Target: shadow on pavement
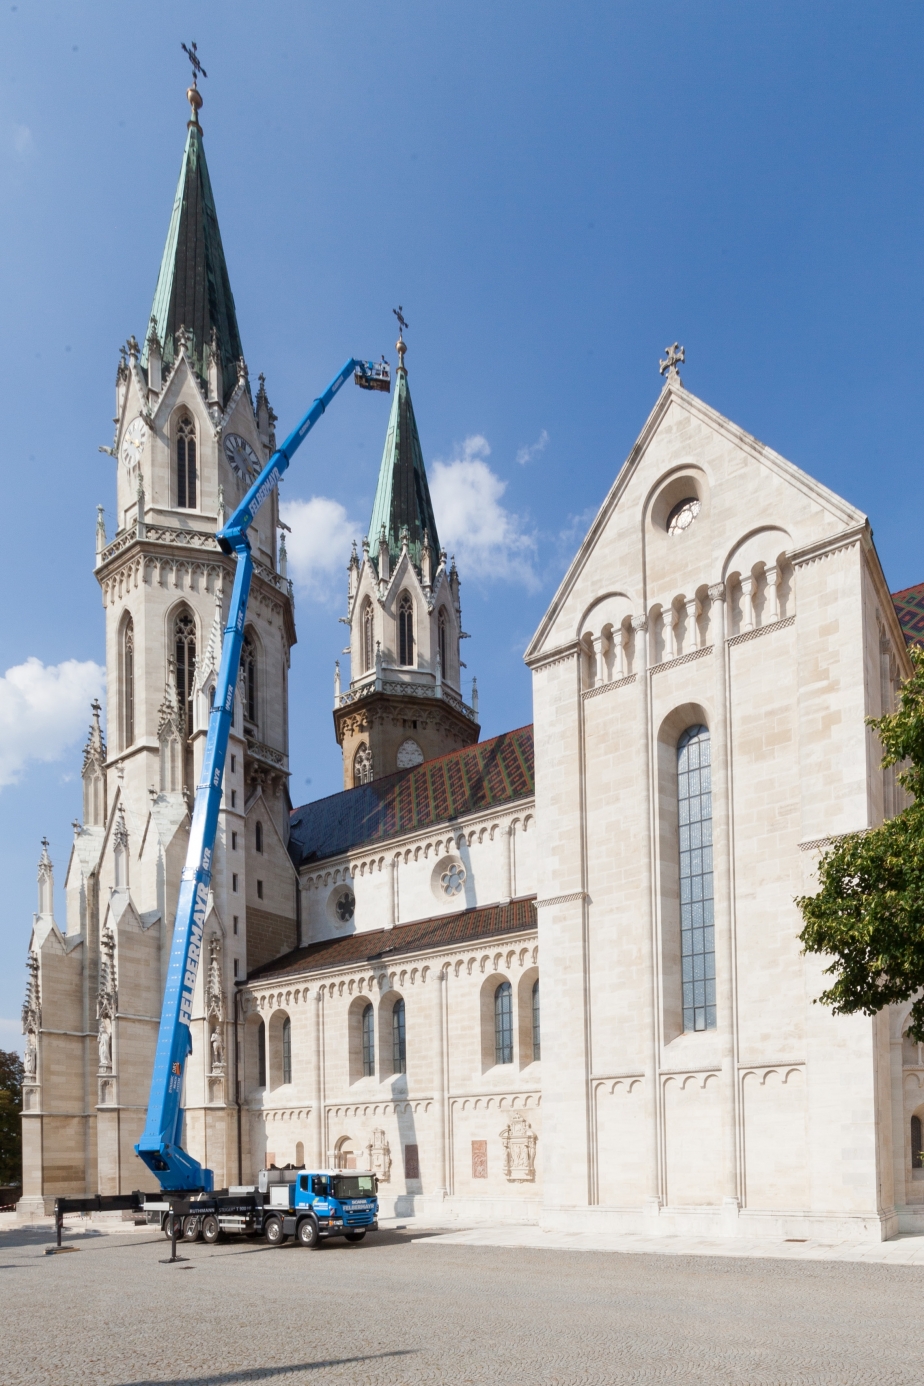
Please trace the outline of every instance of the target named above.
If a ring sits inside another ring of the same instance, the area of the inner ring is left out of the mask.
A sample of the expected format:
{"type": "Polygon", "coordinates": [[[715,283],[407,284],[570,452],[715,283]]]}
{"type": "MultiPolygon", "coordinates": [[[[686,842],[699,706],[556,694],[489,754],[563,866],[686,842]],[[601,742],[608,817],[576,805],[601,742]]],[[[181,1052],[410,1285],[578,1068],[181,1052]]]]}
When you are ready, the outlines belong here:
{"type": "MultiPolygon", "coordinates": [[[[56,1239],[55,1229],[51,1227],[36,1227],[27,1225],[20,1228],[0,1231],[0,1251],[15,1247],[30,1246],[44,1246],[53,1244],[56,1239]]],[[[105,1236],[104,1232],[91,1228],[76,1230],[65,1224],[63,1239],[64,1243],[82,1241],[105,1236]]]]}
{"type": "MultiPolygon", "coordinates": [[[[341,1365],[412,1355],[417,1350],[407,1349],[335,1359],[330,1359],[288,1364],[281,1366],[248,1368],[204,1376],[170,1378],[170,1386],[233,1386],[237,1383],[257,1383],[298,1371],[319,1370],[341,1365]]],[[[165,1386],[164,1380],[160,1378],[125,1382],[121,1386],[165,1386]]]]}

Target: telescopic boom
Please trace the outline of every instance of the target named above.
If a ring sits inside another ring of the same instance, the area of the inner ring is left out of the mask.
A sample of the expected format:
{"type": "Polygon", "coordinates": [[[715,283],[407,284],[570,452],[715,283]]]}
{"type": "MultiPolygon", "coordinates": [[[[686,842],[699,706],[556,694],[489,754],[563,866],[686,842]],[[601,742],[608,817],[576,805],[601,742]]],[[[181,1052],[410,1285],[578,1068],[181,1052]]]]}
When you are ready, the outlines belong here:
{"type": "Polygon", "coordinates": [[[349,359],[294,430],[270,458],[226,525],[215,536],[225,554],[236,556],[237,564],[200,779],[197,785],[186,860],[182,875],[145,1127],[135,1152],[157,1176],[164,1192],[212,1192],[213,1172],[199,1164],[182,1147],[183,1109],[181,1105],[184,1068],[192,1047],[190,1023],[207,908],[224,768],[232,720],[253,562],[247,531],[257,513],[278,484],[299,446],[351,374],[361,388],[390,391],[389,364],[349,359]]]}

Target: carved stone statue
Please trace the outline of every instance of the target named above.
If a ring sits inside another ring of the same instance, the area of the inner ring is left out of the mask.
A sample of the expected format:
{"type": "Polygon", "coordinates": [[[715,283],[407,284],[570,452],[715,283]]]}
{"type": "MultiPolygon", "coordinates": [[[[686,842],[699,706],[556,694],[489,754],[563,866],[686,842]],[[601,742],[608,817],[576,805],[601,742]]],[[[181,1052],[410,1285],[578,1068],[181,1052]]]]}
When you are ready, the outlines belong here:
{"type": "Polygon", "coordinates": [[[224,1057],[223,1044],[219,1028],[216,1028],[211,1031],[210,1039],[211,1057],[211,1069],[212,1073],[220,1073],[224,1071],[224,1057]]]}
{"type": "Polygon", "coordinates": [[[514,1112],[509,1125],[499,1134],[504,1148],[504,1175],[509,1182],[526,1182],[533,1181],[535,1177],[535,1152],[538,1138],[521,1112],[514,1112]]]}
{"type": "Polygon", "coordinates": [[[380,1182],[389,1182],[390,1178],[391,1159],[390,1146],[386,1138],[385,1130],[374,1128],[371,1143],[367,1144],[366,1148],[367,1168],[376,1174],[380,1182]]]}
{"type": "Polygon", "coordinates": [[[98,1044],[99,1066],[100,1071],[110,1071],[112,1055],[111,1036],[107,1020],[102,1020],[98,1033],[98,1044]]]}
{"type": "Polygon", "coordinates": [[[37,1071],[37,1049],[34,1035],[30,1033],[27,1037],[26,1051],[24,1057],[24,1076],[26,1080],[35,1080],[37,1071]]]}

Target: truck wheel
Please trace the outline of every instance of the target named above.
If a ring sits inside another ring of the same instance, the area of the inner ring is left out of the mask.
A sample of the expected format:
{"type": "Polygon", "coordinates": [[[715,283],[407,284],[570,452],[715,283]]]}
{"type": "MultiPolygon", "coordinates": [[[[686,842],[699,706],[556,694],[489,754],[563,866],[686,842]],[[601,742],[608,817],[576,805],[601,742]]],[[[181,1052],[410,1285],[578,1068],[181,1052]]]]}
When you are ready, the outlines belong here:
{"type": "Polygon", "coordinates": [[[365,1230],[349,1232],[345,1234],[345,1240],[352,1243],[359,1243],[366,1237],[366,1230],[365,1230]]]}
{"type": "Polygon", "coordinates": [[[201,1233],[201,1217],[197,1215],[190,1215],[185,1218],[183,1222],[182,1239],[188,1242],[194,1242],[198,1241],[201,1233]]]}
{"type": "Polygon", "coordinates": [[[202,1239],[206,1244],[213,1244],[219,1241],[221,1233],[219,1223],[217,1217],[213,1214],[209,1214],[203,1218],[201,1231],[202,1239]]]}
{"type": "Polygon", "coordinates": [[[275,1246],[280,1246],[287,1240],[287,1236],[283,1231],[282,1221],[279,1217],[271,1216],[266,1221],[264,1225],[264,1236],[269,1244],[275,1246]]]}
{"type": "Polygon", "coordinates": [[[303,1246],[310,1248],[317,1247],[320,1241],[319,1227],[313,1218],[307,1217],[298,1224],[297,1235],[299,1243],[303,1246]]]}

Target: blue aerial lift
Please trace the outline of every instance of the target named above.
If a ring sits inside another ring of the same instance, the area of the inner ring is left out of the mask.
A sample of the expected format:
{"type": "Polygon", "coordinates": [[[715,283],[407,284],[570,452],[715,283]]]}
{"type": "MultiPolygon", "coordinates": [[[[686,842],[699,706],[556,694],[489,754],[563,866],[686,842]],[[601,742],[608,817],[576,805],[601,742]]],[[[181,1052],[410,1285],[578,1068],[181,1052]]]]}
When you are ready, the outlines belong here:
{"type": "Polygon", "coordinates": [[[135,1151],[161,1183],[160,1199],[143,1193],[57,1197],[55,1204],[57,1243],[48,1253],[74,1249],[61,1245],[65,1213],[129,1210],[144,1222],[154,1216],[173,1239],[171,1262],[184,1259],[176,1256],[176,1236],[213,1241],[226,1232],[260,1233],[277,1246],[293,1235],[310,1247],[335,1234],[357,1242],[378,1225],[375,1175],[345,1175],[338,1171],[303,1172],[263,1171],[258,1188],[236,1188],[213,1198],[213,1174],[183,1149],[182,1087],[185,1065],[192,1048],[190,1022],[208,901],[224,767],[231,728],[253,562],[247,530],[288,467],[294,454],[351,374],[363,389],[390,392],[389,364],[350,358],[281,446],[274,452],[227,523],[215,536],[222,550],[237,562],[200,779],[196,791],[187,854],[182,876],[145,1128],[135,1151]]]}
{"type": "Polygon", "coordinates": [[[196,792],[186,860],[182,875],[145,1127],[135,1152],[157,1177],[164,1193],[211,1193],[214,1176],[183,1149],[182,1085],[185,1065],[192,1048],[190,1022],[208,901],[224,767],[231,728],[253,562],[247,531],[292,460],[293,455],[351,374],[362,389],[390,391],[390,374],[387,362],[362,361],[349,359],[280,447],[274,452],[226,524],[215,536],[222,550],[237,562],[201,773],[196,792]]]}

